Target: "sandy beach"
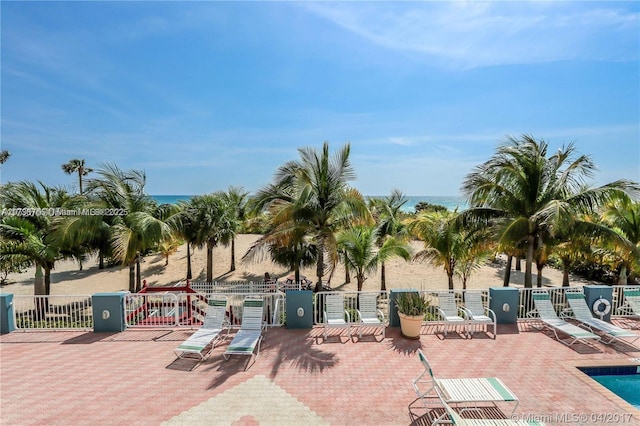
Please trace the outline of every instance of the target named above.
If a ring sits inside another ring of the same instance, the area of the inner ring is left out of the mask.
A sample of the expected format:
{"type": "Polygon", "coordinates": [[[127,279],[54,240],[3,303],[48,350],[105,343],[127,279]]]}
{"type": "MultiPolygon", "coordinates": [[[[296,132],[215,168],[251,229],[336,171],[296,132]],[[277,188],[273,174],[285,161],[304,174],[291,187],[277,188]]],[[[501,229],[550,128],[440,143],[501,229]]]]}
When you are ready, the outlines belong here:
{"type": "MultiPolygon", "coordinates": [[[[51,275],[51,295],[71,295],[128,290],[128,268],[115,266],[99,271],[95,257],[84,262],[82,272],[77,262],[72,260],[58,261],[51,275]]],[[[244,263],[241,259],[248,249],[260,236],[241,233],[236,240],[236,271],[230,272],[231,247],[218,247],[214,249],[214,277],[216,281],[234,282],[239,281],[261,282],[266,271],[273,277],[283,280],[292,272],[267,260],[254,263],[244,263]]],[[[409,262],[396,258],[386,263],[387,288],[447,289],[447,278],[443,268],[436,268],[425,262],[413,261],[409,262]]],[[[182,245],[177,252],[169,257],[169,263],[165,267],[165,260],[159,253],[146,256],[142,265],[142,277],[150,286],[171,286],[186,278],[186,245],[182,245]]],[[[504,262],[502,258],[497,262],[489,262],[477,270],[468,281],[468,289],[478,289],[503,286],[504,262]]],[[[30,268],[26,272],[19,274],[10,274],[8,278],[9,284],[0,287],[0,293],[33,294],[34,268],[30,268]]],[[[192,258],[193,281],[204,281],[206,276],[206,249],[195,249],[192,258]]],[[[331,280],[331,285],[334,289],[355,290],[357,286],[355,279],[346,285],[343,265],[338,265],[331,280]]],[[[548,267],[543,270],[543,285],[548,286],[562,286],[562,275],[561,271],[548,267]]],[[[376,290],[380,288],[380,275],[379,270],[375,273],[370,275],[365,282],[363,290],[376,290]]],[[[512,270],[511,285],[523,285],[523,272],[512,270]]],[[[315,267],[303,269],[301,273],[315,281],[315,267]]],[[[572,276],[571,285],[580,285],[589,282],[572,276]]],[[[415,240],[412,244],[415,251],[421,250],[422,243],[415,240]]],[[[461,280],[456,279],[455,288],[462,288],[461,280]]],[[[533,280],[535,284],[536,276],[534,272],[533,280]]]]}

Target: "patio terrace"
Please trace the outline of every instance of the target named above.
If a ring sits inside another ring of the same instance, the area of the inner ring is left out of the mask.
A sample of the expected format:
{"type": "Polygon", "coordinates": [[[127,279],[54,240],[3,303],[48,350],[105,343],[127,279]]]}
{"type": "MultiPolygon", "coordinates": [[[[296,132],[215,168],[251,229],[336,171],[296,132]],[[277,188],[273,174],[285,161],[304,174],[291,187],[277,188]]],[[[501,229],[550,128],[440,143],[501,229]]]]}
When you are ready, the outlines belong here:
{"type": "MultiPolygon", "coordinates": [[[[115,425],[206,424],[210,425],[299,424],[373,424],[404,425],[426,423],[422,404],[412,404],[416,396],[410,382],[423,371],[416,352],[419,347],[426,353],[438,377],[460,377],[497,376],[521,399],[515,414],[521,418],[542,420],[550,424],[566,424],[567,419],[580,420],[574,424],[640,424],[640,412],[577,370],[576,366],[639,363],[640,349],[625,344],[597,345],[601,352],[579,342],[570,348],[559,343],[548,333],[536,331],[523,321],[516,326],[499,326],[496,340],[479,332],[470,340],[454,334],[445,339],[429,325],[419,341],[402,339],[398,328],[388,328],[385,341],[375,341],[372,336],[349,340],[345,330],[323,342],[321,326],[308,330],[269,329],[256,362],[245,372],[245,356],[223,361],[224,342],[195,368],[191,360],[176,360],[173,350],[193,331],[189,330],[128,330],[121,333],[99,333],[80,331],[42,331],[14,332],[0,336],[0,425],[115,425]]],[[[640,329],[639,321],[626,321],[623,327],[640,329]]]]}

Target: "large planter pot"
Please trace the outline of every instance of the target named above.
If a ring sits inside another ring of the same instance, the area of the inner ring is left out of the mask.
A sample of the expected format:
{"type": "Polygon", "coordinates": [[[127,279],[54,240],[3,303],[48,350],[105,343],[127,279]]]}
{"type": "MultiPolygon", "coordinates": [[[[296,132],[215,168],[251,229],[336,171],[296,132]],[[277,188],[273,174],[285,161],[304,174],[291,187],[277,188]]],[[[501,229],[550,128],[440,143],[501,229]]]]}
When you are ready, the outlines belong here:
{"type": "Polygon", "coordinates": [[[408,339],[412,339],[416,340],[420,338],[420,333],[422,326],[424,315],[410,316],[399,312],[398,315],[400,319],[401,333],[402,336],[408,339]]]}

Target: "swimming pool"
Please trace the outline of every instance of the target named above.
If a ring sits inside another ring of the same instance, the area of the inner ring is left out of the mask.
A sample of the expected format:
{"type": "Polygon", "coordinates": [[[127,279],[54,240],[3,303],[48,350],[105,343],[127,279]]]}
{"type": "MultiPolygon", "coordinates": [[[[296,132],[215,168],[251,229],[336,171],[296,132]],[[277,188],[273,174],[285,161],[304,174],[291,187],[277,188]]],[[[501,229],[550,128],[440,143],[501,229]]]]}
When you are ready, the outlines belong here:
{"type": "Polygon", "coordinates": [[[628,402],[636,408],[640,409],[640,366],[618,366],[614,367],[579,367],[580,370],[605,387],[628,402]]]}

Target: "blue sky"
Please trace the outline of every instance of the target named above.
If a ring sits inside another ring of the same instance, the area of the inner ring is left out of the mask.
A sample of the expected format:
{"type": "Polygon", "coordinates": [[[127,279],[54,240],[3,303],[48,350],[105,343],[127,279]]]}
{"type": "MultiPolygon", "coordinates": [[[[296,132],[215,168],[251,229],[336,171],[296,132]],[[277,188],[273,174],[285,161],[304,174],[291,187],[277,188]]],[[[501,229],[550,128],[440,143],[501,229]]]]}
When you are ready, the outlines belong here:
{"type": "Polygon", "coordinates": [[[149,194],[200,194],[239,185],[252,192],[269,183],[278,165],[298,157],[298,147],[321,147],[326,140],[334,150],[349,141],[358,178],[352,184],[366,195],[386,195],[395,187],[410,195],[458,195],[464,176],[492,155],[496,147],[506,136],[527,133],[549,142],[551,152],[573,141],[580,153],[590,155],[599,168],[591,184],[598,185],[622,178],[640,181],[640,2],[88,2],[1,2],[1,145],[13,154],[2,169],[1,182],[28,180],[73,188],[76,179],[63,173],[60,165],[73,158],[84,158],[91,168],[106,162],[117,164],[122,169],[145,169],[149,194]]]}

